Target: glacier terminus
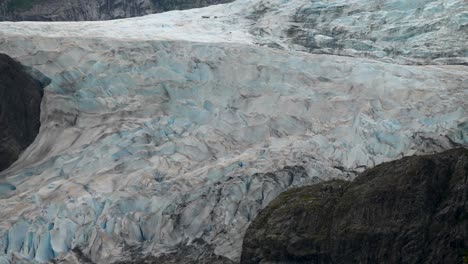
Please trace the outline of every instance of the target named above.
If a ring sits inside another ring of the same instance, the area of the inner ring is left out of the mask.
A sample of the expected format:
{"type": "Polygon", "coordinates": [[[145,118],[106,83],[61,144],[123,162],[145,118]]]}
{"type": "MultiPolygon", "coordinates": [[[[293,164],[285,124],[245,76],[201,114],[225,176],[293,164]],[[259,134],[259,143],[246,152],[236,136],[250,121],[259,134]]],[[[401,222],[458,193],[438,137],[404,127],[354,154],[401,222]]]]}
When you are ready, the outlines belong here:
{"type": "Polygon", "coordinates": [[[178,252],[201,264],[203,254],[215,255],[221,263],[239,263],[245,230],[260,211],[284,190],[332,179],[351,180],[367,168],[410,155],[432,153],[468,145],[468,3],[463,0],[384,0],[380,1],[360,0],[239,0],[202,8],[107,21],[67,22],[0,22],[0,51],[49,78],[51,83],[45,87],[40,116],[41,125],[38,136],[13,165],[0,173],[0,263],[103,263],[126,262],[136,250],[142,255],[160,256],[194,244],[201,249],[178,252]]]}

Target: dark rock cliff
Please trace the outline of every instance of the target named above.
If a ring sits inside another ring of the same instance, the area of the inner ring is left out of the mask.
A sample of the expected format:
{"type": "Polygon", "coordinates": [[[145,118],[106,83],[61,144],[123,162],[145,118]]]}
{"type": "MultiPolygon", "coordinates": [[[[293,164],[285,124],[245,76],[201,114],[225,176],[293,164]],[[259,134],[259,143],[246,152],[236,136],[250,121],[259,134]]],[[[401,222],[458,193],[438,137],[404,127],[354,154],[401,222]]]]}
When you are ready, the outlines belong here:
{"type": "Polygon", "coordinates": [[[32,143],[39,131],[40,123],[40,106],[43,93],[43,89],[47,81],[38,80],[31,75],[22,65],[15,61],[5,54],[0,54],[0,171],[4,170],[14,162],[28,145],[32,143]]]}
{"type": "Polygon", "coordinates": [[[241,263],[247,264],[254,263],[468,263],[468,149],[456,149],[433,155],[408,157],[400,160],[383,164],[363,173],[351,183],[343,181],[331,181],[291,190],[282,194],[260,213],[248,229],[244,239],[241,263]]]}
{"type": "Polygon", "coordinates": [[[74,21],[97,20],[103,20],[123,18],[139,16],[173,10],[181,10],[208,6],[210,5],[231,2],[234,0],[59,0],[7,0],[0,4],[0,21],[19,21],[23,20],[32,21],[74,21]]]}

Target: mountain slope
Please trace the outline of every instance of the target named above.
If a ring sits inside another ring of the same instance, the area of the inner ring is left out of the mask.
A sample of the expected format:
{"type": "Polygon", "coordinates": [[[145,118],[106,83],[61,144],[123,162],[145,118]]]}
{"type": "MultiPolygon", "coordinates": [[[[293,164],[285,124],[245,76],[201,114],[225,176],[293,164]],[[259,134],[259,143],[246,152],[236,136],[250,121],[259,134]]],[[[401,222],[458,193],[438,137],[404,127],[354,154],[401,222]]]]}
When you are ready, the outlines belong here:
{"type": "Polygon", "coordinates": [[[363,173],[352,182],[340,181],[325,182],[315,185],[293,189],[282,194],[260,213],[247,230],[243,245],[242,263],[309,263],[313,264],[340,263],[465,263],[468,259],[468,149],[456,149],[433,155],[413,156],[380,165],[363,173]]]}
{"type": "Polygon", "coordinates": [[[115,19],[139,16],[173,10],[181,10],[207,6],[217,4],[230,2],[233,0],[59,0],[5,0],[0,5],[0,21],[74,21],[115,19]]]}
{"type": "MultiPolygon", "coordinates": [[[[386,55],[378,60],[368,58],[307,53],[288,43],[289,39],[252,33],[262,20],[257,17],[256,6],[275,4],[279,9],[264,12],[264,18],[282,14],[287,18],[308,1],[239,1],[233,3],[183,11],[176,11],[130,19],[97,22],[39,23],[0,23],[0,50],[47,75],[53,81],[45,90],[40,134],[12,169],[0,175],[3,183],[12,185],[17,189],[5,191],[0,206],[0,253],[5,261],[13,258],[41,262],[56,259],[69,264],[81,256],[100,264],[131,260],[135,251],[148,258],[172,255],[179,248],[201,245],[197,250],[186,250],[191,256],[172,256],[188,260],[195,256],[212,256],[239,262],[243,234],[258,212],[284,190],[335,177],[352,180],[358,172],[386,161],[417,153],[432,153],[467,144],[467,68],[462,65],[452,65],[450,60],[441,62],[429,56],[420,62],[429,65],[405,65],[407,58],[419,60],[410,53],[404,58],[386,55]],[[260,46],[273,40],[281,47],[270,48],[260,46]]],[[[458,35],[453,37],[453,45],[434,39],[434,43],[454,52],[460,44],[458,35]]],[[[451,13],[441,12],[440,16],[449,17],[451,13]]],[[[437,52],[428,46],[429,54],[437,52]]]]}

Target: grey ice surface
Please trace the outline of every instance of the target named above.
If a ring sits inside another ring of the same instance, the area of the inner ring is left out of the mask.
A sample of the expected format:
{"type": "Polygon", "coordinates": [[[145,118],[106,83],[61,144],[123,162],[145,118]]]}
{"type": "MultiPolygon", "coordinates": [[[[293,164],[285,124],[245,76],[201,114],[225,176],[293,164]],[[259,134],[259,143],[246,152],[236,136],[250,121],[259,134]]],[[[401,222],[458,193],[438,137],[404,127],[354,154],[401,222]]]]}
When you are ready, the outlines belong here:
{"type": "MultiPolygon", "coordinates": [[[[306,2],[312,9],[325,10],[340,5],[340,1],[251,1],[239,0],[230,4],[115,21],[59,23],[0,23],[0,51],[41,72],[52,80],[44,95],[39,136],[14,165],[0,174],[0,263],[43,263],[55,258],[73,263],[73,248],[80,248],[84,254],[97,263],[108,263],[125,258],[125,250],[132,246],[141,247],[142,254],[160,254],[178,245],[201,239],[214,248],[214,253],[238,261],[243,234],[255,215],[283,190],[331,178],[353,179],[358,172],[383,162],[418,153],[431,153],[468,144],[468,69],[461,63],[466,60],[466,1],[414,1],[414,6],[404,1],[382,1],[383,11],[366,13],[361,24],[367,26],[372,15],[396,16],[375,32],[378,49],[382,49],[393,40],[381,40],[386,36],[394,36],[381,30],[393,26],[404,39],[400,47],[411,51],[404,56],[387,53],[375,57],[346,49],[347,55],[332,49],[330,53],[343,55],[317,54],[286,33],[292,18],[304,13],[306,2]],[[416,36],[401,34],[404,23],[428,23],[440,19],[439,30],[416,36]],[[292,176],[287,173],[267,174],[295,164],[303,166],[307,173],[292,176]],[[413,47],[407,43],[429,37],[433,46],[413,47]],[[423,5],[422,13],[437,10],[434,14],[414,19],[409,15],[423,5]],[[440,47],[457,56],[436,57],[440,47]],[[271,29],[271,34],[258,34],[258,28],[271,29]],[[207,14],[220,14],[219,18],[201,18],[207,14]],[[418,56],[420,49],[425,49],[423,59],[418,56]],[[457,34],[445,33],[451,27],[457,34]]],[[[316,32],[336,22],[350,30],[360,30],[357,24],[348,20],[356,17],[321,12],[316,32]]],[[[347,6],[372,8],[363,0],[342,3],[347,6]]],[[[313,38],[329,43],[324,30],[313,38]]],[[[347,41],[350,37],[337,35],[337,42],[347,41]]]]}

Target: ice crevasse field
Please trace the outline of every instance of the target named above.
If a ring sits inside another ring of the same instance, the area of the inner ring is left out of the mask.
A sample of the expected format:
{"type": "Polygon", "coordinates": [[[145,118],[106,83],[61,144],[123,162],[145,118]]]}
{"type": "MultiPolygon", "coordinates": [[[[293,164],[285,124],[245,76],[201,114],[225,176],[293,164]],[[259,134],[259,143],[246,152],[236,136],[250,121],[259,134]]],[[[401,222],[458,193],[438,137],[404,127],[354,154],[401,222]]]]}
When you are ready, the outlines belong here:
{"type": "Polygon", "coordinates": [[[243,234],[258,212],[284,190],[333,178],[352,180],[359,172],[384,162],[415,154],[430,153],[468,144],[468,94],[467,45],[468,8],[465,1],[379,1],[380,7],[373,1],[238,0],[232,3],[119,20],[92,22],[0,22],[0,51],[39,71],[38,76],[50,79],[41,105],[41,128],[36,140],[9,169],[0,173],[0,263],[45,263],[54,259],[73,264],[77,249],[95,263],[110,263],[127,258],[126,252],[136,248],[143,254],[159,254],[202,240],[206,250],[235,262],[239,260],[243,234]]]}

